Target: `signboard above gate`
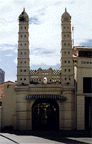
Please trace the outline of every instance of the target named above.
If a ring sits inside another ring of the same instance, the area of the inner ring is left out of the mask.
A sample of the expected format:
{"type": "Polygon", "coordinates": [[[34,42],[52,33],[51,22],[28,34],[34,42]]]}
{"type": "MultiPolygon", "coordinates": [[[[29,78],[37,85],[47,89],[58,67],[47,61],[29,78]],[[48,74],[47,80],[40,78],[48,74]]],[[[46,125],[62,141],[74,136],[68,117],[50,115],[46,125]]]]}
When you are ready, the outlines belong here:
{"type": "Polygon", "coordinates": [[[33,99],[44,99],[42,98],[51,99],[55,99],[62,100],[66,100],[66,97],[63,96],[50,94],[51,95],[47,94],[34,94],[36,95],[32,94],[34,95],[26,95],[25,99],[30,99],[28,100],[33,99]]]}

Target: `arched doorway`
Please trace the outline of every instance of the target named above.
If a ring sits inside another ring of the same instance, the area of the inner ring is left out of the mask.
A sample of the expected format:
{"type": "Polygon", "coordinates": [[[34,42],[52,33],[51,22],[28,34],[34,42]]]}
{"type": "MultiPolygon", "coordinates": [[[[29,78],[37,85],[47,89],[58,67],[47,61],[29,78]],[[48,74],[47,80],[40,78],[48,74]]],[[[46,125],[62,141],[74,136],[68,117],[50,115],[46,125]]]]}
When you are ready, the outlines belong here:
{"type": "Polygon", "coordinates": [[[37,130],[54,130],[59,129],[59,107],[57,103],[54,99],[39,99],[35,101],[32,107],[32,129],[37,130]]]}

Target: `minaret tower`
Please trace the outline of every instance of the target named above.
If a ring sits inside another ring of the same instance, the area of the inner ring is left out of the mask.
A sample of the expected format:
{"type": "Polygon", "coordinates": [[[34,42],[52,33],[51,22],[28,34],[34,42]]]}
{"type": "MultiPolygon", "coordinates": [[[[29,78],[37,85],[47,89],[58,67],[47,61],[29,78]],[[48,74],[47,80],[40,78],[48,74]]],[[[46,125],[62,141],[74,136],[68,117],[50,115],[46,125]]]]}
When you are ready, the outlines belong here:
{"type": "Polygon", "coordinates": [[[61,36],[61,62],[62,78],[62,86],[74,86],[74,74],[73,61],[72,46],[71,30],[71,17],[69,13],[68,13],[66,8],[65,7],[65,12],[63,14],[61,18],[61,27],[62,31],[61,36]]]}
{"type": "Polygon", "coordinates": [[[20,14],[19,19],[19,26],[18,41],[18,57],[17,72],[17,85],[22,85],[20,84],[24,85],[28,85],[29,83],[30,66],[29,51],[29,34],[28,30],[29,26],[29,18],[26,12],[25,13],[25,8],[24,8],[22,13],[20,14]]]}

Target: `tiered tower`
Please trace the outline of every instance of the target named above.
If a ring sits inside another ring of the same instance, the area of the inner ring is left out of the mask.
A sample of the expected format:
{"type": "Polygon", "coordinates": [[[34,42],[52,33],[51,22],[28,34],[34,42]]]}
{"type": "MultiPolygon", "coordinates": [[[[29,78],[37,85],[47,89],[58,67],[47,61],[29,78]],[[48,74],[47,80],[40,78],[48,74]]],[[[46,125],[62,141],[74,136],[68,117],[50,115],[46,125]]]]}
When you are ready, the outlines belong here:
{"type": "Polygon", "coordinates": [[[61,18],[61,27],[62,31],[61,36],[62,40],[61,38],[61,61],[62,77],[62,85],[65,86],[74,86],[74,74],[73,61],[72,46],[71,30],[71,17],[69,13],[68,13],[66,8],[65,7],[65,12],[63,14],[61,18]]]}
{"type": "Polygon", "coordinates": [[[18,40],[19,38],[18,45],[18,57],[17,72],[17,85],[23,84],[21,85],[28,84],[29,84],[29,80],[30,66],[29,51],[29,34],[28,30],[29,26],[29,18],[26,12],[25,13],[25,9],[22,10],[24,11],[20,14],[19,19],[19,34],[18,32],[19,37],[18,40]]]}

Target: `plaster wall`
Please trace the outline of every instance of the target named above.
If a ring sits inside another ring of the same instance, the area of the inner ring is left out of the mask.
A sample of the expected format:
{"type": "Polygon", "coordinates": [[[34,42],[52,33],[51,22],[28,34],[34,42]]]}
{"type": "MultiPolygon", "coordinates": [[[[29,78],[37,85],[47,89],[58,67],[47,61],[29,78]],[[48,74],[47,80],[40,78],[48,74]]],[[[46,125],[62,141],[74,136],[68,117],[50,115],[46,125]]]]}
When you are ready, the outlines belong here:
{"type": "Polygon", "coordinates": [[[9,87],[6,83],[4,86],[4,97],[2,99],[2,128],[4,128],[6,126],[11,126],[9,125],[14,126],[14,120],[13,116],[15,115],[16,117],[16,94],[14,90],[15,85],[11,84],[9,84],[9,87]]]}
{"type": "Polygon", "coordinates": [[[77,96],[77,130],[85,130],[85,96],[77,96]]]}

